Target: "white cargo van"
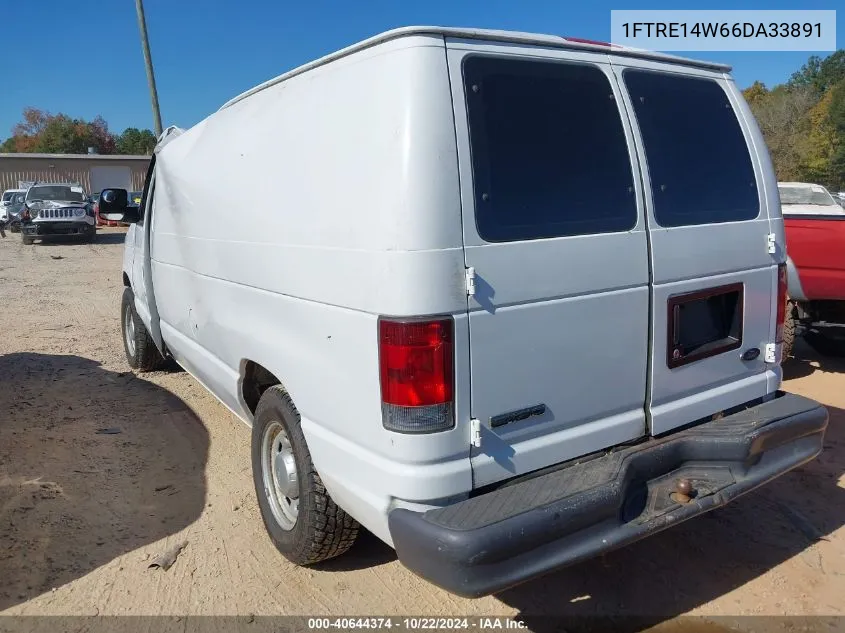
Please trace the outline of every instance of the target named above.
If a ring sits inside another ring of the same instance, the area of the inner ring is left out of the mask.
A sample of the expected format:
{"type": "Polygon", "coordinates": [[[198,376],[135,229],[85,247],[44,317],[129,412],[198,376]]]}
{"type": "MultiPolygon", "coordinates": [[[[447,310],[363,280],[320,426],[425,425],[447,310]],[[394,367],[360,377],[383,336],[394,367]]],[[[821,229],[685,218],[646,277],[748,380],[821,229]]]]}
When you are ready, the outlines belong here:
{"type": "Polygon", "coordinates": [[[396,549],[399,559],[416,573],[461,596],[480,596],[625,544],[714,508],[815,457],[821,450],[828,412],[813,401],[781,393],[780,340],[785,300],[784,235],[776,182],[762,136],[726,67],[560,37],[463,29],[407,28],[380,35],[267,82],[234,99],[189,131],[168,130],[152,158],[140,211],[127,210],[125,190],[104,191],[99,213],[108,219],[134,221],[126,238],[122,319],[127,359],[135,369],[153,369],[171,357],[252,428],[252,467],[263,520],[274,543],[290,561],[307,565],[345,552],[354,542],[359,523],[396,549]]]}

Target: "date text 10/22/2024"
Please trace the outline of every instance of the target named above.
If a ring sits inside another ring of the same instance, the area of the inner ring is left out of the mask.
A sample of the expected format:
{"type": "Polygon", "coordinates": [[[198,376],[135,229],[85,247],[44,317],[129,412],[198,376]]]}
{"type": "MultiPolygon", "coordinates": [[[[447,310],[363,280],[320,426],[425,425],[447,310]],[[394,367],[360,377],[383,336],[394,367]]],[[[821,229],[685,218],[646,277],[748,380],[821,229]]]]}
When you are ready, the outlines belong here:
{"type": "Polygon", "coordinates": [[[342,618],[308,618],[308,630],[351,629],[387,629],[428,630],[477,630],[481,631],[492,630],[525,630],[527,626],[523,621],[504,617],[445,618],[439,617],[352,617],[342,618]]]}

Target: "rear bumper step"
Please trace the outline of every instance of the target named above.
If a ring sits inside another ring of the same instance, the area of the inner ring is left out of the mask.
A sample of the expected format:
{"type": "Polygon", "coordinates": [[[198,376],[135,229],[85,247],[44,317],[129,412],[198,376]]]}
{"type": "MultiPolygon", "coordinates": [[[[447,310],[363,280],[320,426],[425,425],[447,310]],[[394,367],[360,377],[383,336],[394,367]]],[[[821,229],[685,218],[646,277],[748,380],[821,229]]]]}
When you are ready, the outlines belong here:
{"type": "Polygon", "coordinates": [[[725,504],[739,496],[816,457],[821,451],[828,418],[827,410],[814,401],[789,393],[729,416],[638,445],[623,448],[599,458],[506,486],[456,504],[421,513],[395,508],[389,515],[390,532],[400,561],[415,573],[447,590],[466,597],[477,597],[496,592],[554,570],[620,547],[725,504]],[[688,480],[693,489],[689,501],[677,494],[679,480],[688,480]]]}

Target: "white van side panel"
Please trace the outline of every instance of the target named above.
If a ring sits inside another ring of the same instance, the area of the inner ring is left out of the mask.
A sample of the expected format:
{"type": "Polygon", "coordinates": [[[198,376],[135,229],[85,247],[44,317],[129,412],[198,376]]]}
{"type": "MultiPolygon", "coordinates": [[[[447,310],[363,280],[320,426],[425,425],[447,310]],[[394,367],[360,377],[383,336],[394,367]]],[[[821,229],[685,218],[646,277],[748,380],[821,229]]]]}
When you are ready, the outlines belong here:
{"type": "MultiPolygon", "coordinates": [[[[200,211],[204,222],[190,225],[192,238],[316,249],[413,251],[462,247],[460,227],[451,212],[459,212],[458,177],[454,167],[455,145],[443,40],[432,36],[398,40],[348,57],[284,82],[214,114],[167,145],[160,153],[159,161],[173,185],[192,184],[187,191],[172,191],[172,202],[179,201],[179,217],[187,220],[200,211]]],[[[167,225],[158,230],[169,233],[167,225]]]]}
{"type": "Polygon", "coordinates": [[[354,54],[278,84],[222,110],[167,145],[158,155],[152,270],[164,338],[177,360],[245,421],[252,419],[240,389],[246,361],[262,364],[282,381],[298,408],[313,460],[333,498],[368,528],[389,542],[385,510],[394,500],[431,501],[464,493],[472,487],[469,453],[469,370],[463,249],[455,135],[444,43],[441,37],[423,36],[399,39],[354,54]],[[377,317],[447,314],[455,315],[456,375],[456,427],[448,432],[410,436],[386,431],[382,425],[378,368],[377,317]]]}

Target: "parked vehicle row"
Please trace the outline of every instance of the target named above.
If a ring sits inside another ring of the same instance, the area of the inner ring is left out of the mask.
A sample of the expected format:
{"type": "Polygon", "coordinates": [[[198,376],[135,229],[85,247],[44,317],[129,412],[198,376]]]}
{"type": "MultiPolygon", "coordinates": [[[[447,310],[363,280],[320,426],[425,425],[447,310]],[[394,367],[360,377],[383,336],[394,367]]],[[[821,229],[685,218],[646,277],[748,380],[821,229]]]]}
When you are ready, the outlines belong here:
{"type": "Polygon", "coordinates": [[[130,367],[150,371],[174,359],[251,428],[252,470],[260,512],[273,544],[291,561],[307,566],[350,549],[361,524],[395,549],[401,562],[421,576],[457,594],[477,597],[635,541],[719,506],[814,458],[821,452],[828,414],[818,403],[780,391],[788,265],[778,186],[761,132],[726,66],[558,37],[465,29],[413,28],[384,33],[256,87],[226,104],[192,130],[166,130],[151,161],[139,207],[131,207],[126,189],[103,190],[98,211],[103,218],[131,222],[125,241],[121,326],[130,367]],[[250,209],[251,222],[230,222],[233,205],[250,209]]]}
{"type": "MultiPolygon", "coordinates": [[[[30,244],[35,240],[58,236],[78,236],[88,241],[95,239],[97,226],[118,226],[118,222],[103,220],[99,217],[99,205],[100,191],[87,196],[79,183],[49,183],[37,182],[31,184],[25,189],[10,189],[3,192],[0,204],[0,223],[14,232],[22,232],[23,243],[30,244]]],[[[137,208],[141,198],[141,191],[133,191],[129,197],[129,205],[137,208]]]]}

